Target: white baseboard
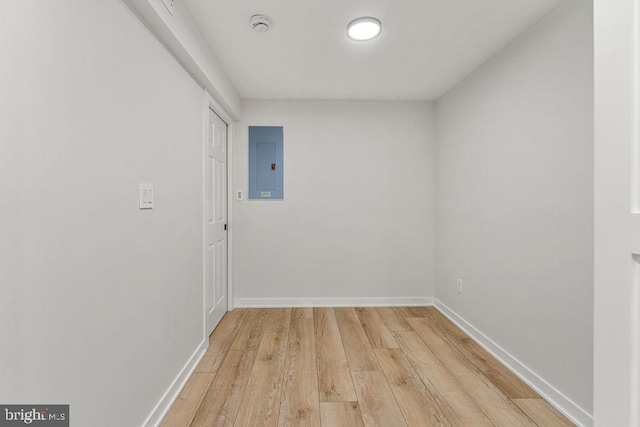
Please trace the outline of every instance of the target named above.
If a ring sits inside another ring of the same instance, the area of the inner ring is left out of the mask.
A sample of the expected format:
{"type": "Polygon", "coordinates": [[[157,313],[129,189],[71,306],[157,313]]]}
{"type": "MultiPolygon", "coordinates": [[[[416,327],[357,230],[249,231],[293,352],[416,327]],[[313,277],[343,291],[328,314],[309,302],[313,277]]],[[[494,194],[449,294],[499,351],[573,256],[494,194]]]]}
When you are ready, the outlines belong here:
{"type": "Polygon", "coordinates": [[[144,422],[142,427],[157,427],[165,416],[183,388],[205,353],[208,345],[208,339],[204,339],[192,355],[153,410],[144,422]]]}
{"type": "Polygon", "coordinates": [[[531,387],[550,403],[566,416],[579,426],[588,427],[593,426],[593,417],[578,405],[563,394],[492,340],[440,301],[434,298],[434,306],[460,328],[470,337],[491,354],[511,371],[531,387]]]}
{"type": "Polygon", "coordinates": [[[433,297],[351,297],[347,298],[234,298],[234,308],[276,308],[299,307],[373,307],[396,306],[429,306],[433,305],[433,297]]]}

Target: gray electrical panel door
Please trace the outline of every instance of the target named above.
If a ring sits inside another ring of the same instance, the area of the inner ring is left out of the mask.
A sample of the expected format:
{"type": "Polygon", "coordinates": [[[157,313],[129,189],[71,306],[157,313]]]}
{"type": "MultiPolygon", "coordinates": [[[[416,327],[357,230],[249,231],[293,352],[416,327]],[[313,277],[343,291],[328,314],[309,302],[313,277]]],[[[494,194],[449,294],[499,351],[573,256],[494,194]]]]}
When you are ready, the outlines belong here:
{"type": "Polygon", "coordinates": [[[283,199],[283,126],[249,126],[249,199],[283,199]]]}

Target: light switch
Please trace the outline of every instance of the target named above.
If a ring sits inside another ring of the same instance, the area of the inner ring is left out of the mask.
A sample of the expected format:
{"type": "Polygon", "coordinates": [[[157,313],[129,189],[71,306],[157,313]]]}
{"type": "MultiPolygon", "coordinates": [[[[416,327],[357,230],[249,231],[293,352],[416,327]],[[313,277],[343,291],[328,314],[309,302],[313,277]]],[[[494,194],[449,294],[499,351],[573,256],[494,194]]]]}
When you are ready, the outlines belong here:
{"type": "Polygon", "coordinates": [[[139,203],[139,209],[153,209],[153,184],[140,184],[139,203]]]}

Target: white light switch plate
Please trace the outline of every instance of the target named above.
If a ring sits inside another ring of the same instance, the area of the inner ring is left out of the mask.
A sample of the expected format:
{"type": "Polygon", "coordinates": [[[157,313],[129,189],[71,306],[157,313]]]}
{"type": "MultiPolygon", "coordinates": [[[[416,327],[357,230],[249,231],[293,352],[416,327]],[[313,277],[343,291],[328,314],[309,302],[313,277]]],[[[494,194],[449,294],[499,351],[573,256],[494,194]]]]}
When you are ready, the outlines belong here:
{"type": "Polygon", "coordinates": [[[153,184],[140,184],[139,201],[139,209],[153,209],[153,184]]]}

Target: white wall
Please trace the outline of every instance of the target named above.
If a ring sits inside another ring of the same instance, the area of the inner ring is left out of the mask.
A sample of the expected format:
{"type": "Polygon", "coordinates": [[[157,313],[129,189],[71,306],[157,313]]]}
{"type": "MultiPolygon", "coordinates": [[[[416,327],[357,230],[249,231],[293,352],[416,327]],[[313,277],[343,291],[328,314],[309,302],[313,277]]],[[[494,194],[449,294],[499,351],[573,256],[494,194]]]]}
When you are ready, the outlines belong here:
{"type": "Polygon", "coordinates": [[[243,118],[236,128],[236,144],[234,148],[234,182],[237,189],[247,189],[248,173],[247,167],[248,125],[284,125],[284,201],[234,201],[234,290],[238,304],[279,304],[286,298],[286,304],[313,304],[330,303],[320,298],[334,298],[333,304],[353,298],[352,303],[391,301],[392,297],[409,297],[415,303],[433,296],[434,264],[434,111],[432,103],[420,102],[270,101],[246,100],[242,104],[243,118]]]}
{"type": "Polygon", "coordinates": [[[202,291],[202,91],[122,2],[73,0],[56,2],[22,1],[5,4],[0,23],[0,182],[0,403],[69,403],[72,426],[140,426],[203,340],[202,291]],[[154,184],[156,208],[143,212],[138,210],[138,183],[154,184]]]}
{"type": "Polygon", "coordinates": [[[640,256],[640,193],[640,160],[637,102],[639,98],[637,54],[640,50],[638,36],[637,1],[621,1],[595,0],[595,11],[595,234],[594,397],[595,426],[640,426],[640,256]],[[634,223],[629,210],[634,213],[634,223]]]}
{"type": "Polygon", "coordinates": [[[592,411],[593,203],[593,57],[592,6],[590,1],[569,0],[545,18],[438,101],[436,298],[503,348],[576,405],[573,410],[586,416],[592,411]],[[463,279],[463,295],[456,293],[456,278],[463,279]]]}

